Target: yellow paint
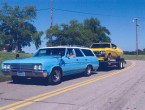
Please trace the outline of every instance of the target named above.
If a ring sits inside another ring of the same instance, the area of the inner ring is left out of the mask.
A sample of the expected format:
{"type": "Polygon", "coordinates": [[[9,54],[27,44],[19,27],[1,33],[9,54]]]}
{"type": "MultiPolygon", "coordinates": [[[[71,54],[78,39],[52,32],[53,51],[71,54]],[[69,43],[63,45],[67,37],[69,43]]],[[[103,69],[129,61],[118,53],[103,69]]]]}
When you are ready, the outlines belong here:
{"type": "Polygon", "coordinates": [[[42,94],[40,94],[40,95],[29,98],[22,101],[17,102],[12,104],[1,107],[0,106],[0,110],[6,110],[4,109],[10,110],[14,110],[27,106],[31,104],[33,104],[39,101],[41,101],[50,97],[51,97],[64,93],[68,91],[70,91],[77,88],[87,85],[100,80],[107,78],[114,75],[118,74],[131,68],[135,66],[135,62],[132,62],[131,66],[128,67],[122,70],[117,71],[110,73],[106,75],[104,75],[94,78],[78,83],[77,83],[73,85],[68,86],[63,88],[58,89],[42,94]]]}

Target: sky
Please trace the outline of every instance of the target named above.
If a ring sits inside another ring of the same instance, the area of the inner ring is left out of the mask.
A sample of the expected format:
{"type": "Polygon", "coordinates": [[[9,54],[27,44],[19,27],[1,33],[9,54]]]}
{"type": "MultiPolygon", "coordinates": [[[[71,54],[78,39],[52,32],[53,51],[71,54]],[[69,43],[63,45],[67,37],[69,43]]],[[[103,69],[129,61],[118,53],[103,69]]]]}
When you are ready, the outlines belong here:
{"type": "MultiPolygon", "coordinates": [[[[125,51],[132,51],[136,50],[136,25],[134,21],[134,18],[138,18],[138,25],[139,23],[138,29],[139,45],[139,49],[144,49],[145,47],[145,0],[53,0],[53,8],[58,9],[53,11],[53,25],[57,24],[66,23],[68,24],[70,20],[75,19],[79,21],[81,23],[84,19],[93,17],[99,19],[101,23],[101,25],[107,28],[111,33],[109,37],[111,38],[112,42],[113,43],[117,45],[125,51]]],[[[0,0],[0,3],[5,2],[12,6],[19,5],[22,7],[30,5],[36,6],[36,8],[40,11],[37,11],[37,16],[33,23],[37,28],[38,31],[43,31],[45,32],[50,26],[50,9],[49,11],[50,5],[50,0],[0,0]],[[47,10],[42,10],[45,9],[47,10]]],[[[23,50],[29,53],[35,53],[36,49],[34,45],[32,43],[31,47],[27,47],[23,48],[23,50]]],[[[42,40],[43,41],[41,46],[39,47],[45,47],[46,45],[47,39],[44,39],[45,35],[43,35],[42,40]]]]}

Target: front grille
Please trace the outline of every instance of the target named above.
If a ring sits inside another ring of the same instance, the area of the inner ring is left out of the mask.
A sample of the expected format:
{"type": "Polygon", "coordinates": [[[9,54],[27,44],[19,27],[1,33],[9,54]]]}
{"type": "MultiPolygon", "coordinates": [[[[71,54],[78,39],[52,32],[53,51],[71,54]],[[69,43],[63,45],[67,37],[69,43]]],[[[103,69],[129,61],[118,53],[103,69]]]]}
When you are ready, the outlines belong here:
{"type": "Polygon", "coordinates": [[[35,64],[11,64],[11,70],[14,71],[33,71],[34,65],[35,64]]]}
{"type": "Polygon", "coordinates": [[[105,57],[105,53],[103,54],[100,53],[103,51],[96,51],[94,52],[97,57],[105,57]]]}

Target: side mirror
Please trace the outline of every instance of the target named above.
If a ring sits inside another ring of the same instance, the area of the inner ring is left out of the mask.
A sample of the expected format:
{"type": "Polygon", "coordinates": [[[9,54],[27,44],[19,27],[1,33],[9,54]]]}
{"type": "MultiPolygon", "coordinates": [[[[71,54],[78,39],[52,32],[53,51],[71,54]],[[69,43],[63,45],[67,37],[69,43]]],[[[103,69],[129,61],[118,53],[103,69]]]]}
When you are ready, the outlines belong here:
{"type": "Polygon", "coordinates": [[[16,59],[20,58],[19,57],[19,54],[16,54],[16,59]]]}

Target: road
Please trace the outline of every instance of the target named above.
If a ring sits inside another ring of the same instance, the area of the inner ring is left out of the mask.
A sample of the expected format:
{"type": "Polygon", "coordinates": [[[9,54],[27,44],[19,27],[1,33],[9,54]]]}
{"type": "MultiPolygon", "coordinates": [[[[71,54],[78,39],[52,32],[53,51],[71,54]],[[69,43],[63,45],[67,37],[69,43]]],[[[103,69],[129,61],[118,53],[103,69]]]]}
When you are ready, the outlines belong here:
{"type": "Polygon", "coordinates": [[[24,83],[20,84],[13,84],[11,81],[5,82],[0,83],[0,110],[17,110],[15,109],[22,110],[145,110],[145,61],[127,61],[127,64],[126,64],[124,69],[120,70],[115,69],[111,69],[106,71],[100,70],[96,73],[89,77],[84,77],[76,76],[66,77],[64,78],[62,83],[58,85],[53,86],[49,85],[48,86],[44,86],[40,83],[34,83],[30,80],[24,83]]]}

